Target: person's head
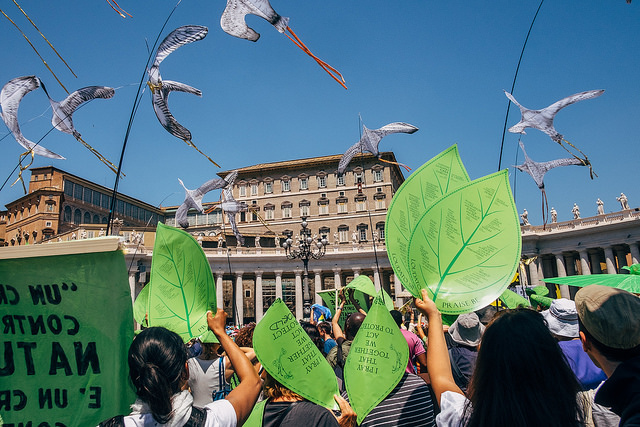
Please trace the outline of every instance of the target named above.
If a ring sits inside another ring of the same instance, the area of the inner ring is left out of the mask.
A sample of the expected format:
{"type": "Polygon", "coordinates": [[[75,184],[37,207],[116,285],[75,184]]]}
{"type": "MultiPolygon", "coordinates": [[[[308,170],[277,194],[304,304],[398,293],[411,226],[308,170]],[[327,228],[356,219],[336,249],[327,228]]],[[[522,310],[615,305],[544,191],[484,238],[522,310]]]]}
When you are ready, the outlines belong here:
{"type": "Polygon", "coordinates": [[[579,337],[578,318],[575,301],[564,298],[552,300],[549,309],[541,312],[546,322],[551,333],[559,340],[567,340],[579,337]]]}
{"type": "Polygon", "coordinates": [[[264,397],[267,399],[281,399],[287,401],[299,401],[304,399],[300,395],[294,392],[287,388],[279,382],[273,377],[265,370],[263,375],[264,377],[263,389],[264,393],[264,397]]]}
{"type": "Polygon", "coordinates": [[[390,310],[390,313],[393,319],[398,326],[400,328],[404,320],[401,312],[397,310],[390,310]]]}
{"type": "Polygon", "coordinates": [[[318,330],[320,334],[325,340],[332,337],[332,327],[330,323],[328,322],[322,322],[317,325],[318,330]]]}
{"type": "Polygon", "coordinates": [[[477,347],[485,330],[485,326],[480,321],[476,313],[474,312],[468,313],[460,314],[456,320],[450,325],[448,332],[455,343],[465,346],[472,347],[477,347]]]}
{"type": "Polygon", "coordinates": [[[481,323],[485,326],[487,326],[495,315],[497,311],[497,310],[496,306],[489,305],[487,306],[475,311],[481,323]]]}
{"type": "Polygon", "coordinates": [[[345,323],[345,335],[347,340],[353,340],[361,326],[365,318],[364,314],[357,312],[350,314],[345,323]]]}
{"type": "Polygon", "coordinates": [[[300,324],[305,331],[309,337],[320,351],[322,354],[324,347],[324,341],[320,335],[317,327],[309,322],[300,319],[300,324]]]}
{"type": "Polygon", "coordinates": [[[580,412],[576,395],[580,387],[558,344],[549,331],[542,315],[531,309],[520,308],[500,311],[486,328],[480,344],[476,363],[468,390],[472,408],[467,426],[491,425],[500,420],[500,425],[557,426],[577,426],[580,412]]]}
{"type": "Polygon", "coordinates": [[[580,336],[586,351],[594,358],[593,350],[597,351],[601,356],[613,362],[621,362],[640,355],[640,306],[640,298],[626,291],[602,285],[590,285],[579,290],[575,296],[575,300],[579,321],[580,336]]]}
{"type": "Polygon", "coordinates": [[[235,339],[235,343],[240,347],[253,347],[253,334],[256,326],[256,322],[252,322],[240,329],[237,334],[235,339]]]}
{"type": "Polygon", "coordinates": [[[186,367],[187,356],[183,340],[179,335],[162,327],[149,327],[136,336],[131,345],[128,353],[129,375],[138,397],[149,405],[153,418],[160,423],[166,423],[173,416],[171,396],[180,391],[188,379],[188,371],[186,367]]]}

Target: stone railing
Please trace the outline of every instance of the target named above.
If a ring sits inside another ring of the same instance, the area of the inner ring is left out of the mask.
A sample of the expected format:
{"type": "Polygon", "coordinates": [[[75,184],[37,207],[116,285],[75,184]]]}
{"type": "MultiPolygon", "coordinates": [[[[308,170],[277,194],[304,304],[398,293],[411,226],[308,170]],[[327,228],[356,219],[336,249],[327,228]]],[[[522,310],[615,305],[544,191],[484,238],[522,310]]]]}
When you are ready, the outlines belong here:
{"type": "Polygon", "coordinates": [[[589,217],[581,218],[563,222],[549,223],[545,226],[521,225],[521,231],[523,235],[532,234],[544,234],[548,233],[569,231],[574,229],[600,226],[623,221],[631,221],[640,219],[640,208],[632,209],[589,217]]]}

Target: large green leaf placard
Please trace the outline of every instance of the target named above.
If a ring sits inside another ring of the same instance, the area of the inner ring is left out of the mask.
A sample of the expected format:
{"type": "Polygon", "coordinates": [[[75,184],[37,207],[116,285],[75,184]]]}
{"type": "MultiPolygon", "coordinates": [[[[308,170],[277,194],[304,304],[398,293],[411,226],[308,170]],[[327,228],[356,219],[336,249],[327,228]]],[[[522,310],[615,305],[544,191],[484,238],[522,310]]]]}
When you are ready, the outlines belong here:
{"type": "MultiPolygon", "coordinates": [[[[128,380],[127,352],[133,338],[133,323],[131,299],[125,260],[121,250],[102,252],[41,256],[12,259],[0,259],[0,308],[3,334],[0,353],[0,426],[93,426],[117,414],[128,413],[129,406],[136,398],[128,380]]],[[[83,245],[86,240],[48,245],[31,245],[35,249],[49,249],[53,253],[65,247],[83,245]]],[[[12,248],[2,248],[5,254],[12,248]]]]}
{"type": "Polygon", "coordinates": [[[214,281],[210,267],[203,250],[193,237],[184,231],[158,223],[152,258],[151,279],[152,286],[149,291],[148,316],[150,326],[163,326],[179,334],[185,342],[202,335],[208,330],[206,315],[207,310],[216,311],[216,297],[214,281]]]}
{"type": "MultiPolygon", "coordinates": [[[[373,297],[377,297],[377,292],[374,283],[368,276],[364,275],[360,275],[354,279],[347,285],[344,287],[353,289],[362,292],[362,293],[373,297]]],[[[382,288],[381,292],[382,292],[385,304],[388,310],[394,310],[393,302],[388,294],[382,288]]],[[[367,307],[361,305],[363,309],[367,310],[367,307]]],[[[357,301],[360,303],[360,300],[357,301]]]]}
{"type": "Polygon", "coordinates": [[[420,298],[420,285],[413,283],[407,261],[411,235],[417,224],[427,210],[444,195],[468,183],[470,180],[459,156],[457,145],[453,145],[426,163],[414,172],[400,187],[392,199],[386,218],[385,231],[385,242],[389,259],[395,273],[402,284],[414,297],[420,298]]]}
{"type": "MultiPolygon", "coordinates": [[[[336,307],[336,301],[338,298],[339,289],[318,291],[317,294],[321,296],[326,305],[330,310],[333,316],[335,315],[336,307]]],[[[347,299],[342,311],[338,320],[339,325],[344,328],[347,316],[357,311],[354,305],[347,299]]],[[[363,310],[368,310],[368,298],[365,293],[355,288],[354,293],[354,298],[356,299],[363,310]]]]}
{"type": "Polygon", "coordinates": [[[421,218],[412,235],[409,245],[409,268],[414,282],[421,288],[427,289],[441,312],[447,314],[461,314],[482,308],[500,296],[508,286],[518,266],[521,250],[519,219],[508,181],[508,171],[504,170],[476,180],[441,198],[421,218]]]}
{"type": "Polygon", "coordinates": [[[500,296],[499,298],[507,308],[512,309],[522,306],[523,307],[530,307],[531,305],[529,301],[525,298],[507,288],[500,296]]]}
{"type": "Polygon", "coordinates": [[[333,397],[335,393],[339,394],[337,379],[333,370],[320,351],[297,321],[285,303],[278,297],[255,327],[253,339],[254,350],[259,361],[270,375],[287,388],[293,391],[309,401],[330,409],[339,409],[333,397]]]}
{"type": "Polygon", "coordinates": [[[408,363],[409,353],[407,342],[383,302],[382,297],[378,295],[374,300],[370,310],[359,330],[351,346],[345,365],[344,375],[346,388],[350,403],[357,415],[357,423],[361,424],[364,418],[391,392],[401,379],[408,363]]]}

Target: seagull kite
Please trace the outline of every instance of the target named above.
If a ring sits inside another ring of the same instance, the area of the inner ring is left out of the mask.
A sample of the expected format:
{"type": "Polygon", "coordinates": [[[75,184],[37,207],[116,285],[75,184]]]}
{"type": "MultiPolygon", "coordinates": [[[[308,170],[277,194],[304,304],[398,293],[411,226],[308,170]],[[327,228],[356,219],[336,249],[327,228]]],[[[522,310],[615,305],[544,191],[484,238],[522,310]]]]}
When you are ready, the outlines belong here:
{"type": "Polygon", "coordinates": [[[577,102],[597,97],[603,94],[605,90],[592,90],[575,94],[562,99],[541,110],[531,110],[521,106],[510,93],[505,91],[507,98],[519,107],[521,112],[521,121],[507,130],[512,133],[516,133],[525,134],[524,129],[529,127],[537,129],[549,135],[551,139],[559,144],[569,152],[570,152],[561,142],[566,142],[584,156],[584,164],[590,164],[585,154],[564,138],[562,134],[558,133],[554,127],[553,122],[556,114],[563,108],[577,102]]]}
{"type": "Polygon", "coordinates": [[[115,165],[81,138],[81,134],[76,130],[73,123],[72,116],[81,104],[98,98],[103,99],[111,99],[115,94],[115,89],[103,86],[91,86],[85,87],[73,92],[60,102],[53,100],[50,96],[44,84],[40,82],[41,86],[48,98],[53,110],[52,125],[59,131],[73,135],[76,140],[80,142],[100,160],[115,173],[117,173],[117,169],[115,165]]]}
{"type": "Polygon", "coordinates": [[[162,61],[171,53],[180,47],[186,44],[204,39],[208,33],[208,29],[204,26],[192,25],[188,25],[177,28],[173,31],[162,41],[157,50],[153,65],[148,72],[149,76],[148,85],[152,92],[152,101],[154,110],[159,121],[164,128],[171,134],[182,140],[187,144],[195,149],[204,156],[211,162],[219,168],[219,165],[197,148],[191,140],[192,136],[190,131],[179,123],[177,121],[171,113],[168,106],[168,100],[169,94],[173,91],[177,91],[189,93],[199,96],[202,95],[201,91],[188,85],[178,82],[166,80],[162,79],[159,68],[162,61]]]}
{"type": "Polygon", "coordinates": [[[538,187],[541,191],[543,196],[542,207],[544,224],[546,224],[546,212],[548,209],[548,204],[544,182],[544,175],[550,170],[557,167],[574,165],[585,166],[583,160],[575,157],[559,159],[545,162],[535,162],[528,156],[525,150],[524,144],[520,140],[519,144],[525,156],[525,160],[524,164],[513,166],[523,172],[527,173],[531,176],[538,187]]]}
{"type": "Polygon", "coordinates": [[[244,244],[244,238],[239,231],[235,220],[235,216],[237,213],[246,212],[248,208],[247,204],[243,202],[239,202],[234,199],[232,193],[231,188],[224,188],[223,191],[224,199],[221,204],[221,207],[224,213],[225,212],[227,216],[233,232],[238,242],[242,245],[244,244]]]}
{"type": "Polygon", "coordinates": [[[176,222],[182,227],[186,229],[189,225],[187,218],[188,211],[192,208],[202,213],[204,210],[202,203],[203,196],[207,193],[216,189],[226,188],[230,188],[233,184],[238,174],[237,170],[231,172],[224,178],[215,178],[208,181],[195,190],[190,190],[185,187],[182,180],[178,179],[185,190],[185,199],[176,212],[176,222]]]}
{"type": "Polygon", "coordinates": [[[53,152],[38,144],[36,144],[24,137],[19,126],[17,116],[19,105],[23,97],[28,93],[40,87],[41,85],[40,79],[35,76],[25,76],[12,79],[6,83],[0,92],[0,107],[3,109],[1,115],[4,122],[11,132],[18,143],[28,150],[25,154],[33,153],[45,157],[56,159],[64,159],[64,157],[53,152]]]}
{"type": "Polygon", "coordinates": [[[372,130],[363,125],[363,133],[359,141],[348,149],[340,159],[338,167],[338,174],[342,175],[350,162],[355,155],[367,151],[378,157],[381,161],[385,161],[380,158],[378,147],[382,138],[388,135],[396,133],[404,133],[411,134],[417,132],[418,128],[409,124],[401,122],[395,122],[386,125],[378,129],[372,130]]]}
{"type": "Polygon", "coordinates": [[[297,46],[311,57],[335,80],[343,87],[347,89],[343,76],[334,68],[322,60],[316,57],[296,35],[288,25],[289,21],[289,17],[282,17],[273,9],[268,0],[227,0],[227,5],[221,17],[220,23],[223,30],[230,35],[255,42],[261,35],[246,25],[245,18],[246,14],[252,14],[263,18],[276,28],[279,32],[284,34],[297,46]],[[288,31],[291,35],[287,34],[288,31]]]}

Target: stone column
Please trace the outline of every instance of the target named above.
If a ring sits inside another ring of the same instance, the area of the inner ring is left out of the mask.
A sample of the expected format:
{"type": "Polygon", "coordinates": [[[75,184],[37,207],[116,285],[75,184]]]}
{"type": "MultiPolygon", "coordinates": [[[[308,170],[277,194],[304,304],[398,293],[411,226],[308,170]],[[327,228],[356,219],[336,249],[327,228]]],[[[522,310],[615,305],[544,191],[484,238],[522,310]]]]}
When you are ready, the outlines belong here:
{"type": "Polygon", "coordinates": [[[238,318],[237,321],[236,326],[240,327],[240,326],[244,324],[243,299],[244,295],[243,294],[243,283],[242,279],[243,273],[242,271],[236,271],[236,309],[238,318]]]}
{"type": "Polygon", "coordinates": [[[541,283],[539,283],[538,272],[538,260],[537,256],[531,260],[528,265],[528,270],[529,286],[537,286],[541,283]]]}
{"type": "Polygon", "coordinates": [[[217,271],[216,272],[216,298],[218,307],[223,308],[224,308],[223,285],[223,271],[219,270],[217,271]]]}
{"type": "Polygon", "coordinates": [[[402,302],[398,296],[398,295],[404,291],[404,287],[403,287],[401,282],[398,277],[394,272],[393,274],[394,280],[394,284],[395,296],[394,294],[395,301],[397,306],[401,306],[402,302]]]}
{"type": "Polygon", "coordinates": [[[280,271],[275,271],[276,278],[275,279],[275,295],[276,299],[280,298],[281,299],[283,298],[282,287],[282,276],[283,270],[278,270],[280,271]]]}
{"type": "Polygon", "coordinates": [[[359,268],[354,268],[352,269],[353,273],[353,277],[354,279],[358,277],[361,273],[361,269],[359,268]]]}
{"type": "Polygon", "coordinates": [[[322,305],[323,301],[318,292],[322,290],[322,270],[317,269],[319,270],[313,270],[314,274],[314,290],[315,295],[313,299],[316,304],[322,305]]]}
{"type": "MultiPolygon", "coordinates": [[[[557,271],[558,277],[566,277],[566,273],[564,261],[564,257],[561,253],[559,254],[554,254],[556,262],[557,271]]],[[[566,298],[569,299],[570,297],[569,289],[567,285],[559,285],[560,293],[562,298],[566,298]]]]}
{"type": "Polygon", "coordinates": [[[255,321],[258,322],[262,319],[263,315],[263,309],[264,305],[263,298],[263,289],[262,284],[263,270],[258,270],[254,273],[256,274],[255,289],[255,307],[254,305],[255,313],[255,321]]]}
{"type": "Polygon", "coordinates": [[[591,262],[593,274],[600,274],[602,273],[601,264],[601,259],[599,249],[597,252],[593,252],[591,255],[591,262]]]}
{"type": "Polygon", "coordinates": [[[588,253],[586,249],[581,249],[579,252],[580,260],[581,274],[584,275],[590,275],[591,273],[589,266],[589,258],[588,253]]]}
{"type": "Polygon", "coordinates": [[[617,271],[615,261],[615,257],[613,253],[612,247],[606,247],[605,249],[604,247],[605,255],[605,260],[607,272],[607,274],[617,274],[617,271]]]}
{"type": "Polygon", "coordinates": [[[640,251],[638,243],[633,243],[629,244],[631,256],[632,264],[635,264],[640,263],[640,251]]]}
{"type": "Polygon", "coordinates": [[[303,318],[303,300],[302,277],[302,270],[298,269],[295,272],[295,315],[298,320],[303,318]]]}
{"type": "Polygon", "coordinates": [[[333,268],[334,276],[334,285],[336,289],[338,289],[342,288],[341,277],[341,269],[337,267],[335,268],[333,268]]]}
{"type": "Polygon", "coordinates": [[[618,262],[618,266],[621,268],[627,265],[626,256],[626,251],[619,249],[620,250],[616,250],[616,254],[618,262]]]}
{"type": "Polygon", "coordinates": [[[376,291],[378,291],[381,289],[381,285],[380,274],[378,270],[377,271],[376,266],[372,266],[374,278],[374,283],[376,291]]]}
{"type": "Polygon", "coordinates": [[[137,266],[135,270],[130,270],[129,273],[128,278],[130,289],[130,294],[132,301],[132,303],[134,303],[136,298],[136,278],[137,266]]]}

